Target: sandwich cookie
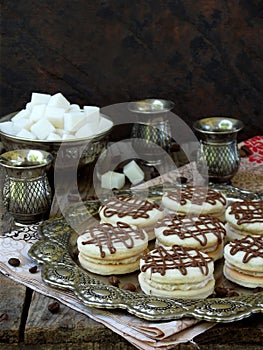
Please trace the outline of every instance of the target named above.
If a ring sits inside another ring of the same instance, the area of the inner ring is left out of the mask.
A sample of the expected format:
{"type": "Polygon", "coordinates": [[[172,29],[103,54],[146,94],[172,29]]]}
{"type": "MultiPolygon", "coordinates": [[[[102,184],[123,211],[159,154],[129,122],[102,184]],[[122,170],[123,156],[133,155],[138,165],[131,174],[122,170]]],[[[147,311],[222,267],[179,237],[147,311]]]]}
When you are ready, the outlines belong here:
{"type": "Polygon", "coordinates": [[[209,215],[189,216],[178,215],[174,214],[175,215],[168,215],[158,222],[154,229],[156,238],[156,246],[162,245],[160,246],[168,247],[176,245],[197,249],[207,254],[215,260],[219,259],[223,257],[224,239],[226,232],[223,223],[218,219],[209,215]]]}
{"type": "Polygon", "coordinates": [[[149,237],[149,240],[154,239],[155,237],[153,228],[157,221],[163,217],[164,213],[157,204],[145,199],[134,196],[121,195],[119,196],[111,197],[103,203],[99,209],[99,214],[101,222],[105,222],[114,225],[119,221],[127,223],[129,225],[134,225],[144,229],[147,233],[149,237]]]}
{"type": "Polygon", "coordinates": [[[175,189],[167,192],[163,195],[162,199],[162,203],[163,207],[168,209],[170,212],[180,214],[193,214],[198,215],[202,214],[207,215],[211,215],[217,217],[222,220],[224,220],[225,211],[226,209],[227,201],[224,195],[212,189],[200,186],[189,186],[191,185],[175,189]]]}
{"type": "Polygon", "coordinates": [[[144,255],[141,259],[140,264],[140,273],[138,277],[139,283],[142,290],[145,294],[174,298],[205,298],[212,294],[214,290],[215,281],[213,276],[214,266],[213,259],[206,254],[191,248],[187,248],[174,245],[173,247],[167,248],[160,246],[144,255]]]}
{"type": "Polygon", "coordinates": [[[223,269],[223,273],[227,279],[240,285],[246,287],[250,288],[263,287],[263,235],[253,236],[249,236],[249,235],[239,240],[235,240],[227,244],[224,249],[224,253],[225,261],[223,269]]]}
{"type": "Polygon", "coordinates": [[[108,223],[102,223],[85,231],[77,240],[77,245],[79,252],[78,258],[82,267],[88,271],[102,275],[123,274],[133,272],[139,269],[139,262],[148,245],[148,236],[144,231],[136,226],[132,227],[127,224],[122,222],[119,222],[114,226],[108,223]]]}
{"type": "Polygon", "coordinates": [[[245,201],[241,201],[235,202],[230,204],[226,211],[226,225],[227,237],[230,241],[236,239],[240,239],[247,235],[256,236],[263,235],[263,201],[257,201],[247,200],[245,201]]]}

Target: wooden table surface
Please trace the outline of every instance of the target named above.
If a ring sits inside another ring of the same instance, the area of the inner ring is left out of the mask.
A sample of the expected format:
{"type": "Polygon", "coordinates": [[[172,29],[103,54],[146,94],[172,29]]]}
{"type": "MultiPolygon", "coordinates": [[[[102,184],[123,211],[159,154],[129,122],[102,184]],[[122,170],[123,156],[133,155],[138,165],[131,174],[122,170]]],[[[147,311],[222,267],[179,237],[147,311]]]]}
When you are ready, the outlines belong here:
{"type": "MultiPolygon", "coordinates": [[[[34,291],[14,281],[0,273],[0,349],[5,350],[22,349],[28,350],[35,349],[42,350],[65,349],[69,350],[96,349],[114,350],[135,349],[131,344],[122,337],[111,331],[103,325],[92,320],[88,317],[61,304],[59,313],[52,313],[48,310],[48,306],[55,300],[34,291]]],[[[194,339],[195,344],[192,343],[182,344],[173,349],[187,350],[194,349],[223,350],[257,350],[262,349],[263,343],[263,319],[262,314],[256,314],[241,321],[223,324],[219,324],[194,339]]],[[[1,225],[2,235],[4,230],[8,230],[8,216],[4,216],[5,210],[1,199],[0,203],[1,225]]],[[[0,184],[1,190],[3,185],[3,172],[0,168],[0,184]]]]}

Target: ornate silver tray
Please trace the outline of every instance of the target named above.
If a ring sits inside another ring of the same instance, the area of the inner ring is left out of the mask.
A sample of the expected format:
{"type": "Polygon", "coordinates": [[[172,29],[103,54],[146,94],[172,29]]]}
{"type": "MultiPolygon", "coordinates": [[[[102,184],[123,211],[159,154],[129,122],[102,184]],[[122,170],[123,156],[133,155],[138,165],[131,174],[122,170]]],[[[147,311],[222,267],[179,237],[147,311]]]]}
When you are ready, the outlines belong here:
{"type": "MultiPolygon", "coordinates": [[[[263,312],[263,292],[258,292],[237,286],[224,278],[222,271],[223,260],[216,262],[215,267],[216,286],[220,286],[235,293],[233,297],[219,297],[213,296],[206,299],[195,300],[181,299],[174,299],[145,295],[140,291],[137,279],[137,273],[119,276],[120,282],[119,287],[111,286],[107,277],[95,275],[85,270],[79,265],[76,250],[76,242],[78,235],[65,220],[62,216],[61,218],[51,219],[43,223],[39,227],[40,240],[30,248],[29,255],[37,262],[43,265],[42,272],[42,279],[48,285],[55,288],[71,290],[83,304],[90,307],[114,309],[124,309],[138,317],[154,321],[161,320],[165,321],[185,317],[192,317],[196,319],[217,322],[230,322],[242,319],[249,316],[253,313],[263,312]],[[135,293],[121,287],[129,281],[138,287],[135,293]]],[[[81,212],[81,207],[77,204],[69,208],[69,213],[79,226],[87,227],[89,222],[81,212]]],[[[231,200],[241,197],[259,199],[259,195],[236,189],[230,188],[231,200]]],[[[100,204],[98,199],[85,202],[85,206],[94,217],[96,215],[100,204]]],[[[162,194],[162,187],[156,186],[150,189],[148,195],[157,201],[162,194]]],[[[127,193],[130,191],[123,191],[120,193],[127,193]]]]}

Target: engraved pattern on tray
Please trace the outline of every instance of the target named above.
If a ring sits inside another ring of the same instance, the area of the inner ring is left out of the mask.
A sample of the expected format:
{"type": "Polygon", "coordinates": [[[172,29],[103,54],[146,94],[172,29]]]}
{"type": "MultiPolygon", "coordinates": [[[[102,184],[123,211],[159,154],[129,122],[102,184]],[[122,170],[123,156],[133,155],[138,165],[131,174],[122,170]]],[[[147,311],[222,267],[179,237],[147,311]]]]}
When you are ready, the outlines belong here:
{"type": "MultiPolygon", "coordinates": [[[[263,312],[263,292],[255,293],[251,290],[237,286],[226,280],[222,274],[222,262],[217,262],[215,271],[219,285],[223,285],[231,290],[236,292],[236,296],[219,298],[213,296],[206,299],[175,299],[145,295],[141,292],[132,292],[108,284],[108,277],[100,276],[91,273],[80,267],[76,253],[76,242],[78,235],[67,223],[64,218],[49,219],[39,226],[40,240],[30,248],[29,255],[37,262],[43,264],[42,273],[42,279],[49,286],[61,289],[71,290],[83,304],[91,307],[115,309],[121,308],[138,317],[150,320],[161,320],[165,321],[185,317],[190,317],[216,322],[230,322],[242,319],[249,316],[253,313],[263,312]]],[[[231,201],[240,197],[247,198],[262,199],[260,195],[247,192],[236,192],[232,189],[225,188],[225,194],[229,193],[231,201]]],[[[69,209],[69,212],[81,226],[89,224],[78,209],[78,204],[74,205],[76,210],[69,209]]],[[[155,186],[149,189],[148,197],[158,201],[162,193],[162,187],[155,186]]],[[[85,203],[86,207],[92,215],[96,214],[100,204],[99,200],[92,200],[85,203]]],[[[137,272],[120,277],[122,283],[132,282],[137,283],[137,272]]],[[[129,190],[120,192],[130,194],[129,190]]]]}

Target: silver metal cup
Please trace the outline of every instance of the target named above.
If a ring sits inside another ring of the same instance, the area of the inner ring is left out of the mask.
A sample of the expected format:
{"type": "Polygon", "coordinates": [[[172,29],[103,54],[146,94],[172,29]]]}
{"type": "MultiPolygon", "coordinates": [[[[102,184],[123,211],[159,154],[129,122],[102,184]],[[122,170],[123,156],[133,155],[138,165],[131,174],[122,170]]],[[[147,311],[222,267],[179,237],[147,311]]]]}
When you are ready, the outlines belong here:
{"type": "Polygon", "coordinates": [[[174,103],[172,101],[159,99],[146,99],[144,100],[130,102],[128,106],[129,111],[136,113],[137,122],[133,126],[131,136],[134,139],[132,145],[138,156],[145,160],[145,163],[149,165],[156,165],[162,163],[163,153],[161,150],[169,151],[171,144],[171,129],[169,121],[166,114],[174,107],[174,103]]]}
{"type": "Polygon", "coordinates": [[[46,218],[51,206],[52,197],[52,193],[46,173],[46,171],[50,165],[53,159],[52,155],[46,151],[25,149],[6,152],[0,156],[0,163],[6,171],[3,189],[3,197],[4,205],[9,213],[12,215],[17,223],[26,224],[30,224],[46,218]]]}
{"type": "Polygon", "coordinates": [[[200,142],[200,148],[197,157],[197,168],[203,176],[208,175],[210,181],[215,182],[228,182],[235,175],[238,170],[240,162],[240,156],[237,145],[237,133],[244,127],[243,122],[234,118],[226,117],[208,117],[196,121],[193,125],[194,130],[195,130],[200,142]],[[203,168],[207,169],[208,174],[203,173],[203,168]],[[207,168],[203,166],[206,164],[207,168]]]}

